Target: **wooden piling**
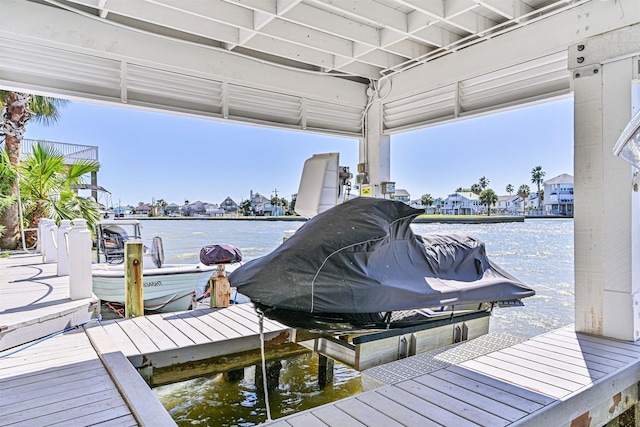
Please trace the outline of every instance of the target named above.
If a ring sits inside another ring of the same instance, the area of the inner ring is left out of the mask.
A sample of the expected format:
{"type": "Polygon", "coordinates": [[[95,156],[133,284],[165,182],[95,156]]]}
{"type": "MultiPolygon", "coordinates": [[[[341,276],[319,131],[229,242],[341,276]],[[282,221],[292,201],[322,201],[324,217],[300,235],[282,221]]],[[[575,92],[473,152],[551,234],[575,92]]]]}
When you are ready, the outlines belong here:
{"type": "MultiPolygon", "coordinates": [[[[266,362],[266,367],[267,389],[270,391],[276,390],[279,385],[280,372],[283,366],[281,360],[271,360],[266,362]]],[[[263,373],[261,365],[256,365],[255,374],[255,383],[257,392],[262,396],[264,392],[263,383],[263,373]]]]}
{"type": "Polygon", "coordinates": [[[230,303],[230,284],[226,276],[224,265],[217,265],[216,275],[210,278],[210,308],[217,308],[228,307],[230,303]]]}
{"type": "Polygon", "coordinates": [[[320,388],[324,388],[325,386],[333,383],[334,369],[334,360],[330,358],[320,354],[318,354],[318,384],[320,388]]]}
{"type": "Polygon", "coordinates": [[[136,317],[144,315],[143,284],[143,246],[141,242],[126,242],[125,247],[125,317],[136,317]]]}

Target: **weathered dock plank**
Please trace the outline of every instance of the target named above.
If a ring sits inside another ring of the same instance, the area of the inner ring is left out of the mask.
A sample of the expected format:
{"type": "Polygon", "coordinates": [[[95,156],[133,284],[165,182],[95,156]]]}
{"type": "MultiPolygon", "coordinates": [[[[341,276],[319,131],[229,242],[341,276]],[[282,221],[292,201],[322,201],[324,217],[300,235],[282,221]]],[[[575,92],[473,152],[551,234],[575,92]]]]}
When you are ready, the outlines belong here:
{"type": "Polygon", "coordinates": [[[0,387],[4,390],[0,394],[0,426],[69,425],[99,424],[104,422],[125,421],[125,425],[137,425],[135,418],[82,329],[78,329],[51,338],[33,346],[27,345],[3,352],[0,361],[0,387]]]}
{"type": "MultiPolygon", "coordinates": [[[[514,393],[505,391],[498,387],[497,384],[489,385],[485,383],[477,381],[469,375],[462,375],[451,369],[441,369],[433,372],[432,377],[441,379],[457,386],[465,389],[469,392],[490,398],[512,408],[518,408],[518,412],[523,416],[542,408],[543,405],[532,400],[521,397],[514,393]]],[[[515,387],[511,387],[512,392],[515,387]]]]}
{"type": "Polygon", "coordinates": [[[559,357],[559,355],[564,355],[576,358],[578,361],[583,360],[585,364],[594,363],[616,369],[621,367],[633,360],[632,358],[625,358],[625,360],[619,360],[608,358],[606,352],[601,351],[600,354],[594,354],[593,352],[587,353],[580,350],[574,349],[561,348],[556,345],[531,339],[527,341],[527,348],[533,351],[536,349],[540,349],[546,352],[553,358],[559,357]]]}
{"type": "Polygon", "coordinates": [[[322,420],[321,413],[332,413],[332,420],[325,425],[337,425],[342,414],[348,414],[364,425],[426,425],[430,422],[446,426],[515,426],[538,427],[580,425],[578,421],[587,416],[594,425],[603,425],[638,401],[638,383],[640,379],[640,343],[629,343],[576,333],[571,326],[488,352],[468,357],[464,342],[429,354],[418,355],[365,371],[362,377],[375,376],[370,383],[379,387],[348,399],[277,420],[277,425],[293,425],[293,418],[309,413],[322,420]],[[456,346],[461,346],[461,355],[456,355],[456,346]],[[393,370],[401,371],[395,376],[393,370]]]}
{"type": "Polygon", "coordinates": [[[410,408],[425,417],[444,426],[475,427],[479,425],[472,422],[449,410],[398,387],[386,387],[375,391],[389,399],[410,408]]]}
{"type": "Polygon", "coordinates": [[[553,383],[553,378],[547,377],[545,381],[535,378],[535,372],[525,372],[529,375],[524,375],[516,369],[513,371],[506,371],[501,367],[483,363],[476,360],[470,360],[461,364],[461,366],[481,373],[485,375],[489,376],[513,383],[519,386],[538,391],[554,398],[558,399],[568,394],[571,390],[570,386],[578,386],[574,383],[570,384],[565,384],[565,387],[558,386],[553,383]]]}
{"type": "Polygon", "coordinates": [[[140,351],[142,354],[156,352],[159,350],[159,346],[138,326],[134,319],[122,319],[115,321],[116,323],[131,340],[140,351]]]}
{"type": "Polygon", "coordinates": [[[617,368],[610,365],[588,360],[588,357],[580,357],[580,353],[571,354],[566,352],[558,353],[534,346],[528,345],[517,345],[510,348],[503,349],[503,352],[507,354],[520,355],[525,352],[530,354],[537,360],[544,362],[551,360],[556,360],[567,365],[567,369],[572,369],[579,368],[578,372],[585,369],[594,372],[605,374],[612,372],[617,368]]]}
{"type": "Polygon", "coordinates": [[[212,312],[207,312],[200,310],[189,313],[194,317],[222,334],[227,339],[239,338],[248,335],[256,335],[251,330],[233,322],[230,322],[228,318],[220,313],[224,310],[219,310],[212,312]]]}
{"type": "Polygon", "coordinates": [[[202,316],[194,316],[189,312],[181,312],[175,314],[175,316],[181,318],[195,329],[204,335],[208,340],[208,342],[219,341],[226,340],[224,339],[241,336],[238,333],[227,328],[211,326],[200,318],[202,316]]]}
{"type": "MultiPolygon", "coordinates": [[[[253,305],[254,304],[239,304],[234,312],[254,322],[258,315],[253,305]]],[[[274,321],[266,317],[263,318],[263,323],[265,331],[278,330],[282,329],[282,324],[274,321]]]]}
{"type": "Polygon", "coordinates": [[[133,323],[135,323],[146,336],[150,338],[150,339],[160,351],[174,349],[178,347],[160,328],[153,323],[145,316],[132,318],[133,323]]]}
{"type": "Polygon", "coordinates": [[[151,317],[155,318],[151,321],[159,323],[162,321],[162,324],[170,324],[183,333],[195,344],[202,344],[209,343],[210,339],[204,334],[191,325],[191,323],[182,318],[175,315],[176,314],[160,314],[151,317]]]}
{"type": "Polygon", "coordinates": [[[332,405],[327,405],[317,409],[312,414],[329,426],[339,426],[360,427],[364,427],[366,426],[347,413],[344,412],[332,405]]]}
{"type": "Polygon", "coordinates": [[[175,326],[173,322],[169,321],[165,321],[162,316],[148,316],[144,317],[157,327],[178,347],[187,347],[195,344],[196,342],[190,338],[187,334],[175,326]]]}
{"type": "Polygon", "coordinates": [[[487,412],[510,421],[514,421],[527,415],[527,412],[519,409],[503,402],[497,399],[491,394],[483,394],[474,390],[472,391],[455,383],[450,382],[445,379],[439,378],[433,375],[424,375],[414,379],[416,382],[447,395],[451,398],[470,403],[481,408],[487,412]]]}
{"type": "Polygon", "coordinates": [[[140,349],[136,346],[129,336],[123,331],[119,324],[114,321],[101,322],[102,327],[106,330],[110,338],[115,342],[117,346],[120,351],[127,356],[131,355],[135,355],[140,353],[140,349]]]}
{"type": "Polygon", "coordinates": [[[389,399],[378,393],[368,393],[360,396],[357,400],[385,414],[396,422],[406,426],[425,426],[423,427],[439,426],[439,424],[420,414],[394,401],[389,399]]]}
{"type": "MultiPolygon", "coordinates": [[[[245,366],[241,362],[254,360],[254,352],[260,349],[258,313],[242,304],[219,309],[199,309],[190,311],[149,315],[142,318],[122,319],[106,322],[101,329],[112,338],[114,344],[131,362],[134,367],[142,370],[147,383],[157,385],[193,377],[199,373],[219,372],[245,366]]],[[[293,339],[293,331],[287,327],[271,321],[265,331],[265,340],[268,354],[277,355],[276,345],[290,343],[293,339]]],[[[284,346],[289,354],[293,352],[291,348],[284,346]]]]}

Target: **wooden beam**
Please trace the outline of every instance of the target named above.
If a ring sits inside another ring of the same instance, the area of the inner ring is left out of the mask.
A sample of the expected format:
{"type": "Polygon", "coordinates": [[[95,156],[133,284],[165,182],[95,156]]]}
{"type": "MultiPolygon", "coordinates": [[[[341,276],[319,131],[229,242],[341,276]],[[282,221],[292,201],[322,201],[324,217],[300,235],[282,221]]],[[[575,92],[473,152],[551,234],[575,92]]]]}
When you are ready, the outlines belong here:
{"type": "MultiPolygon", "coordinates": [[[[161,385],[168,384],[214,373],[220,373],[235,370],[256,364],[261,363],[261,353],[259,349],[239,353],[175,365],[159,368],[154,368],[150,376],[150,385],[155,387],[161,385]]],[[[311,352],[310,350],[294,343],[287,343],[265,348],[265,356],[267,360],[273,360],[282,359],[311,352]]]]}

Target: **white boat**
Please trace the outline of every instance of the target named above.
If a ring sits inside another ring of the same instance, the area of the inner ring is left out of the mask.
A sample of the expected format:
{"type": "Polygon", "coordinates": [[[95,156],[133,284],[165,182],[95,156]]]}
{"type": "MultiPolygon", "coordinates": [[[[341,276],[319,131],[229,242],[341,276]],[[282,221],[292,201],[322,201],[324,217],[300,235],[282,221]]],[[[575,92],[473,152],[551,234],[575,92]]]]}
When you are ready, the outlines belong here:
{"type": "MultiPolygon", "coordinates": [[[[188,310],[196,303],[196,289],[206,289],[209,279],[216,271],[216,266],[206,266],[202,264],[170,264],[159,267],[143,268],[143,295],[145,311],[167,312],[188,310]]],[[[94,264],[92,268],[93,292],[100,300],[125,304],[125,296],[124,265],[104,264],[94,264]]]]}
{"type": "MultiPolygon", "coordinates": [[[[161,238],[154,237],[150,246],[144,245],[143,270],[143,291],[144,307],[145,311],[167,312],[187,310],[195,306],[198,291],[202,292],[206,289],[210,277],[216,273],[217,265],[191,264],[165,264],[161,238]]],[[[92,285],[94,294],[103,301],[125,304],[124,254],[126,242],[141,241],[140,224],[138,220],[107,220],[96,223],[96,237],[97,263],[92,265],[92,285]]]]}

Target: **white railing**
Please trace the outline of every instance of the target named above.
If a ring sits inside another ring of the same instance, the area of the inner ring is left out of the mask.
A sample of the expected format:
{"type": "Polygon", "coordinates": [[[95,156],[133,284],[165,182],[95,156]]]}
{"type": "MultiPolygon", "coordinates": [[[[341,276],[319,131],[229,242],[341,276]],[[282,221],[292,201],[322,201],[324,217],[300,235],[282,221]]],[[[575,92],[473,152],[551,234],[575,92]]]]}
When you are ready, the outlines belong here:
{"type": "MultiPolygon", "coordinates": [[[[80,160],[85,160],[98,161],[98,146],[91,146],[58,142],[28,139],[23,139],[21,145],[21,157],[23,160],[32,153],[35,146],[39,143],[53,148],[58,152],[63,155],[65,159],[65,163],[70,164],[80,160]]],[[[4,141],[0,145],[0,149],[4,149],[4,141]]]]}

